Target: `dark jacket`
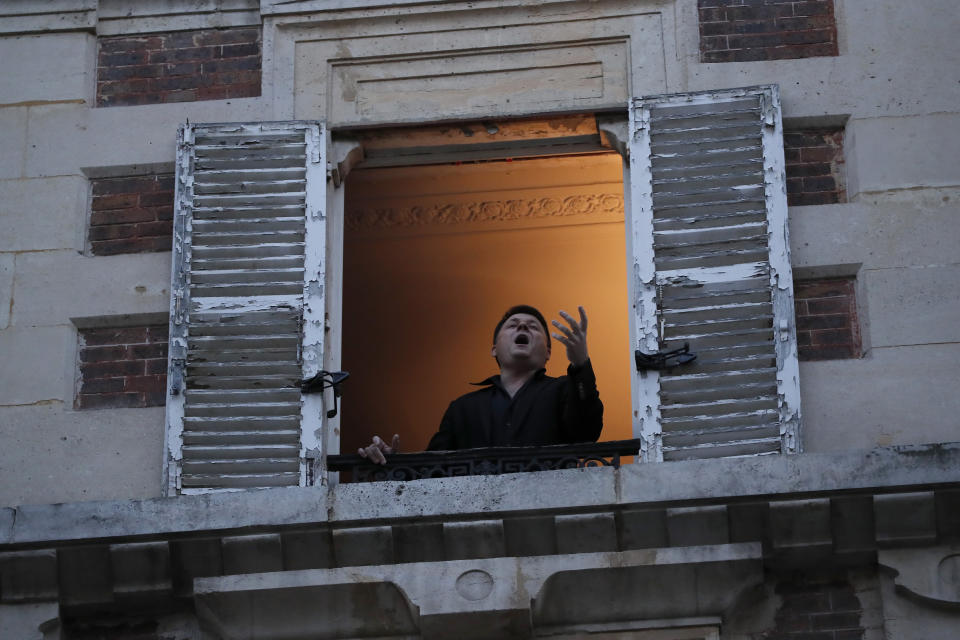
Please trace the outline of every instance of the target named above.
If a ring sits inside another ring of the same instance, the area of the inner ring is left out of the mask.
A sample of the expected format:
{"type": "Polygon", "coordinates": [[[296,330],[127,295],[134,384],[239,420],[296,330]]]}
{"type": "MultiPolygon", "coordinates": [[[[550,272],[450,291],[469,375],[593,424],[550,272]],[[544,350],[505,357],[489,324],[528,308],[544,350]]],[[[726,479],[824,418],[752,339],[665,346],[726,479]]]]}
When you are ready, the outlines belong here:
{"type": "Polygon", "coordinates": [[[592,366],[589,360],[580,367],[568,367],[567,375],[557,378],[547,376],[542,369],[518,391],[514,399],[509,423],[496,426],[493,406],[494,394],[499,393],[499,376],[494,376],[480,383],[484,388],[459,397],[450,404],[442,419],[439,430],[431,439],[427,450],[447,450],[494,446],[530,446],[595,441],[599,438],[602,427],[603,406],[599,398],[592,366]]]}

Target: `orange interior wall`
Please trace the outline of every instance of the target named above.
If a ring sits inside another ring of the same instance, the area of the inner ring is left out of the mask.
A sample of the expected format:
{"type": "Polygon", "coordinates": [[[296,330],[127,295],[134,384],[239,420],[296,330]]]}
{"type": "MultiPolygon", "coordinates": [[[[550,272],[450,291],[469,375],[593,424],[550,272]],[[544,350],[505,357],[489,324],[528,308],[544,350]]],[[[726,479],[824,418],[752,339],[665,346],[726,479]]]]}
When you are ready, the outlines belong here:
{"type": "MultiPolygon", "coordinates": [[[[498,371],[490,352],[493,328],[505,309],[520,302],[538,307],[550,321],[561,308],[576,316],[576,305],[584,305],[589,316],[588,343],[606,413],[602,440],[631,438],[628,320],[624,227],[622,222],[416,235],[364,237],[348,231],[345,239],[342,367],[351,373],[342,398],[341,451],[352,452],[376,435],[386,437],[399,432],[403,451],[423,450],[436,429],[450,400],[475,388],[468,385],[498,371]]],[[[563,375],[567,362],[563,346],[556,342],[547,368],[550,375],[563,375]]],[[[348,184],[348,213],[350,190],[368,188],[361,177],[348,184]]],[[[543,171],[550,171],[549,159],[544,160],[543,171]]]]}

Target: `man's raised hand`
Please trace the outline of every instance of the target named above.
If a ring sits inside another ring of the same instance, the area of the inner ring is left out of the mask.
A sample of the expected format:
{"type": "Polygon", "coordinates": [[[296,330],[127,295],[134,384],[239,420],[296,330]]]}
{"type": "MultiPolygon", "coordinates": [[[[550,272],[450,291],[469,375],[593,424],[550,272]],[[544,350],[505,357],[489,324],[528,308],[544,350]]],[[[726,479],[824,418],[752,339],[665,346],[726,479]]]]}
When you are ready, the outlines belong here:
{"type": "Polygon", "coordinates": [[[582,366],[589,358],[586,339],[587,327],[587,316],[583,307],[579,306],[580,323],[563,310],[559,311],[559,315],[568,323],[569,327],[563,325],[557,320],[552,321],[553,326],[557,328],[560,333],[552,333],[553,337],[565,346],[568,360],[575,366],[582,366]]]}
{"type": "Polygon", "coordinates": [[[386,464],[386,454],[399,453],[399,435],[395,433],[389,446],[378,436],[374,436],[371,444],[366,447],[358,448],[358,454],[376,464],[386,464]]]}

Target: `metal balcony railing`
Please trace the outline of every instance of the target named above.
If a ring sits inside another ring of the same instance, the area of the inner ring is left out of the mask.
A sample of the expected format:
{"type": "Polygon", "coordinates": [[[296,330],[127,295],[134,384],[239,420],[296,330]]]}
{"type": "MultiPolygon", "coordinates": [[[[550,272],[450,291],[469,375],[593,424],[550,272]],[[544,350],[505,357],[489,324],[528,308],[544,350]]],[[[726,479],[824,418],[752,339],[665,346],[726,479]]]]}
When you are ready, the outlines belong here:
{"type": "Polygon", "coordinates": [[[375,464],[357,454],[333,455],[327,457],[328,471],[348,472],[349,477],[342,480],[357,482],[384,481],[402,481],[472,475],[485,475],[604,466],[619,468],[622,456],[636,456],[640,448],[640,439],[543,446],[475,448],[462,450],[401,453],[388,456],[386,465],[375,464]]]}

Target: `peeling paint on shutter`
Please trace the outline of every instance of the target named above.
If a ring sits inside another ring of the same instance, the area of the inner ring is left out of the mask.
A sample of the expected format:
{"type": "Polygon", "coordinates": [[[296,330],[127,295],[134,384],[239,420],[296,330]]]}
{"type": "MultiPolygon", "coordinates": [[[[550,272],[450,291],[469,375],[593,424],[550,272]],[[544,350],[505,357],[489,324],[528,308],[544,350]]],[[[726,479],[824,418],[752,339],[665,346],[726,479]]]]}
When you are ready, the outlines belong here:
{"type": "Polygon", "coordinates": [[[279,123],[184,125],[179,132],[171,319],[165,468],[168,494],[305,484],[319,453],[322,407],[320,394],[302,395],[297,382],[317,372],[322,365],[324,300],[323,295],[325,240],[325,145],[322,124],[289,122],[279,123]]]}
{"type": "Polygon", "coordinates": [[[629,246],[633,255],[631,336],[645,353],[681,347],[685,341],[699,357],[693,364],[663,372],[639,372],[634,375],[635,431],[644,441],[643,457],[647,461],[789,453],[798,451],[799,394],[792,284],[789,255],[782,133],[778,91],[776,86],[634,99],[631,110],[629,246]]]}

